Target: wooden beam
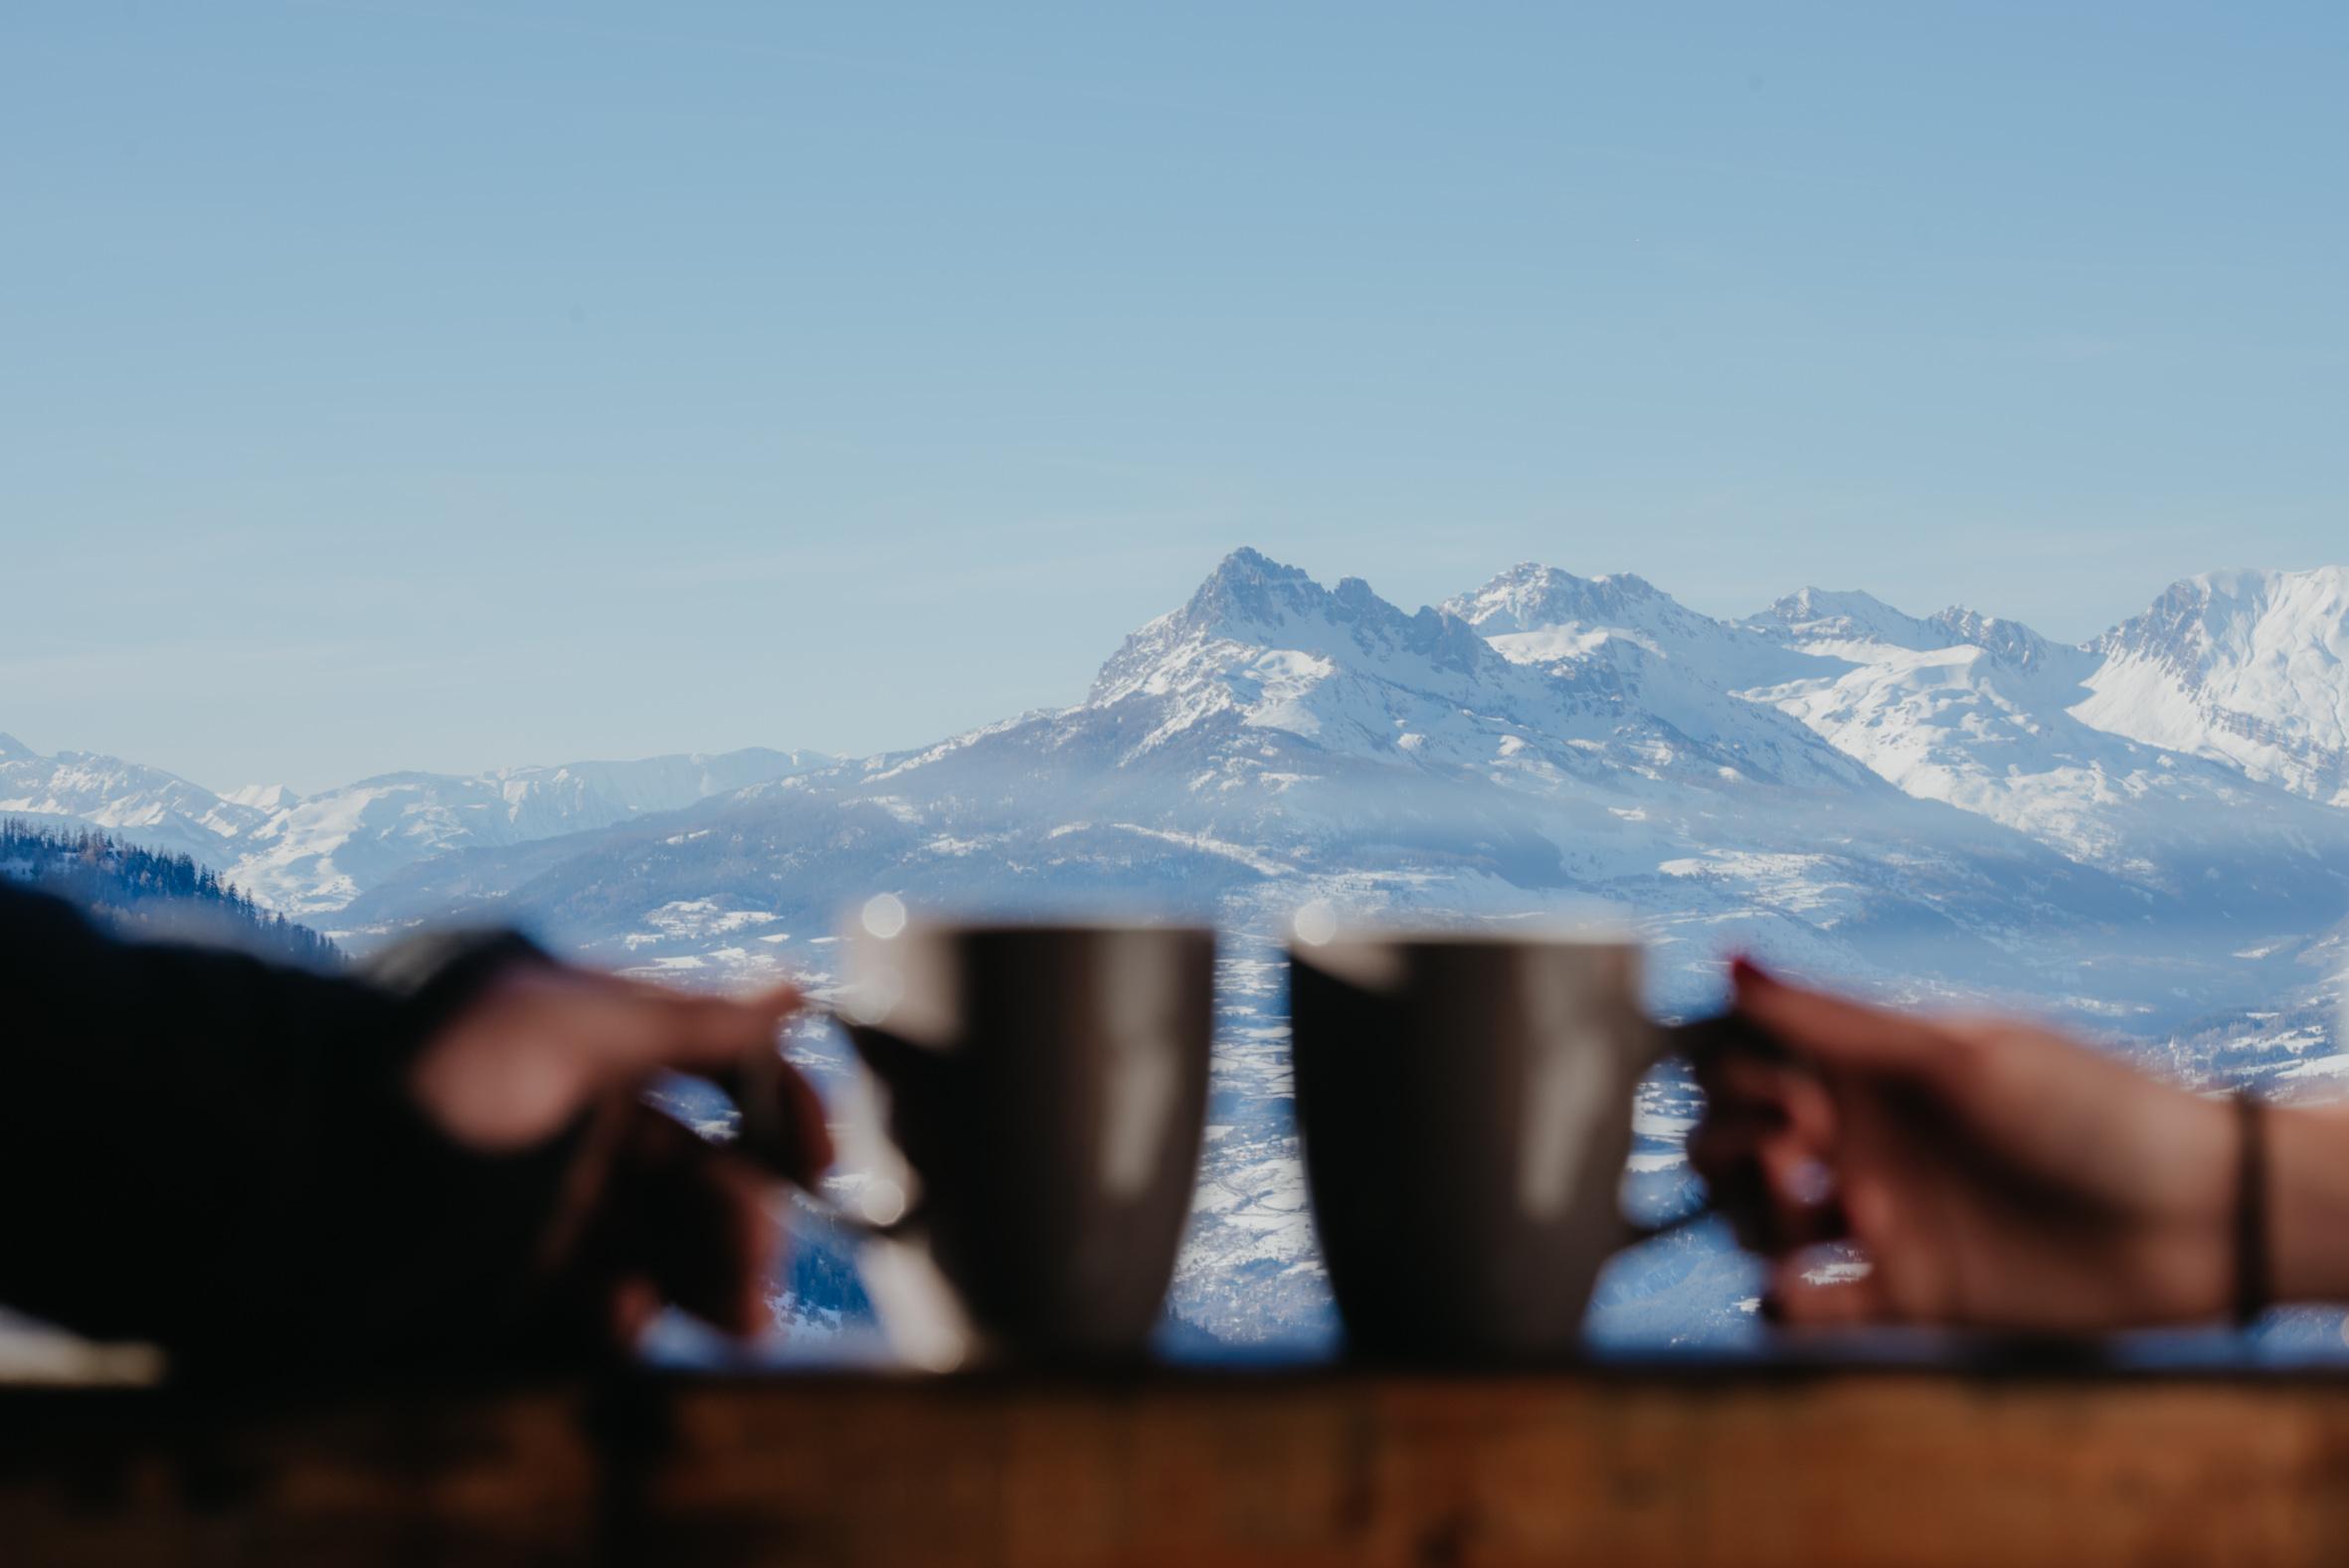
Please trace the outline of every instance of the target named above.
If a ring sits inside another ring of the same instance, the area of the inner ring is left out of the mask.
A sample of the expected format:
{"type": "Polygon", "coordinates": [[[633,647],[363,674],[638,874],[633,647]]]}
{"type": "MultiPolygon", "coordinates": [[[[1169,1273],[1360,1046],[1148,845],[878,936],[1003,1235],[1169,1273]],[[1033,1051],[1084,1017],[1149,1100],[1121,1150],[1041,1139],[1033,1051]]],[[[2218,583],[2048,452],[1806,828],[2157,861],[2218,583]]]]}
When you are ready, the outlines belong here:
{"type": "Polygon", "coordinates": [[[1536,1376],[1164,1375],[1109,1382],[987,1377],[934,1381],[871,1376],[670,1379],[497,1390],[392,1390],[227,1401],[173,1395],[0,1396],[0,1559],[13,1564],[227,1563],[1096,1564],[1984,1563],[2349,1562],[2349,1385],[2330,1379],[2115,1378],[1852,1371],[1799,1376],[1568,1373],[1536,1376]]]}

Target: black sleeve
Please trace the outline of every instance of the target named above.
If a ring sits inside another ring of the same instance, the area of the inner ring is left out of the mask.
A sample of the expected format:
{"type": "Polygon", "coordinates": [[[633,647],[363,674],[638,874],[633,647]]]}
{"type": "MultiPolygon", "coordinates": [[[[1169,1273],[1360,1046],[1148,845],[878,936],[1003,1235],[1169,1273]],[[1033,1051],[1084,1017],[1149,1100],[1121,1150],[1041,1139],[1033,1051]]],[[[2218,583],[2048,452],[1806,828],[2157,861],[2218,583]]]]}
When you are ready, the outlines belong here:
{"type": "Polygon", "coordinates": [[[535,952],[517,940],[482,950],[408,993],[224,953],[109,940],[61,902],[0,883],[0,1302],[90,1335],[150,1338],[189,1360],[380,1363],[494,1341],[513,1321],[567,1155],[564,1140],[515,1156],[484,1157],[456,1148],[426,1124],[404,1087],[408,1055],[488,974],[535,952]]]}

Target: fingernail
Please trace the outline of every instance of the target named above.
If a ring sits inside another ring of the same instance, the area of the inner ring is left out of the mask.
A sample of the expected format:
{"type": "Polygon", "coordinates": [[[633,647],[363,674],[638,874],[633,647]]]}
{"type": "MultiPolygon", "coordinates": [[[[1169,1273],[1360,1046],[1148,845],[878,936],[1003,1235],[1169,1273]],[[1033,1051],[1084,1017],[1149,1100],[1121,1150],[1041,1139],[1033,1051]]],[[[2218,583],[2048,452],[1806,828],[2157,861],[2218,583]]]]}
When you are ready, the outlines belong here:
{"type": "Polygon", "coordinates": [[[1834,1181],[1832,1173],[1824,1162],[1814,1159],[1804,1159],[1789,1172],[1788,1194],[1794,1202],[1805,1208],[1820,1208],[1834,1196],[1834,1181]]]}

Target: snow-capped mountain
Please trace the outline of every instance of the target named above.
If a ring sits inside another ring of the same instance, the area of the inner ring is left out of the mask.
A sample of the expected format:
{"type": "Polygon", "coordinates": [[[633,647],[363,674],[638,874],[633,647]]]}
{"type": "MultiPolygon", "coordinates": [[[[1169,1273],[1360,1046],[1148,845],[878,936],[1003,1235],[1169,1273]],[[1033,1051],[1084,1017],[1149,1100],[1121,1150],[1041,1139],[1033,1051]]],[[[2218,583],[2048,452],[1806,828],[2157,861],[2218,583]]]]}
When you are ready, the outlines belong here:
{"type": "MultiPolygon", "coordinates": [[[[1636,644],[1540,662],[1512,660],[1447,610],[1401,611],[1355,579],[1330,588],[1248,550],[1225,561],[1182,608],[1146,625],[1107,661],[1083,704],[979,730],[926,750],[823,769],[589,837],[426,861],[351,904],[338,929],[355,944],[450,906],[529,911],[561,941],[616,960],[708,958],[709,919],[772,917],[763,935],[827,928],[844,902],[883,887],[940,902],[1027,906],[1092,899],[1144,900],[1262,930],[1308,899],[1422,918],[1515,917],[1611,901],[1643,913],[1671,955],[1659,981],[1686,1002],[1714,985],[1714,950],[1732,938],[1803,963],[1927,988],[1954,978],[2036,989],[2035,964],[2072,962],[2063,944],[2007,944],[2018,922],[2087,926],[2136,915],[2125,887],[1947,805],[1907,797],[1772,707],[1736,699],[1636,644]],[[1950,958],[1920,966],[1899,950],[1937,934],[1950,958]]],[[[740,919],[721,962],[760,960],[740,919]]]]}
{"type": "Polygon", "coordinates": [[[58,825],[76,824],[106,829],[141,845],[180,854],[219,867],[221,845],[263,824],[267,813],[250,805],[231,801],[166,771],[103,755],[71,751],[43,757],[12,737],[0,733],[0,813],[58,825]]]}
{"type": "Polygon", "coordinates": [[[281,802],[228,846],[227,875],[268,903],[306,916],[334,911],[401,868],[432,856],[469,848],[501,846],[605,827],[638,814],[676,809],[697,800],[829,764],[820,754],[752,749],[717,755],[690,754],[631,761],[504,769],[472,777],[410,773],[381,776],[302,799],[280,790],[281,802]]]}
{"type": "Polygon", "coordinates": [[[1562,670],[1609,657],[1628,668],[1646,709],[1698,734],[1724,735],[1752,728],[1755,707],[1780,711],[1904,792],[1984,816],[2078,860],[2166,895],[2193,886],[2204,913],[2297,926],[2335,901],[2349,875],[2349,842],[2337,813],[2259,784],[2225,765],[2132,742],[2073,716],[2099,661],[2092,649],[2056,644],[2021,624],[1956,608],[1919,619],[1863,593],[1797,592],[1744,621],[1726,623],[1693,612],[1638,577],[1585,580],[1545,567],[1522,566],[1449,603],[1510,657],[1562,670]],[[1678,680],[1637,679],[1652,664],[1678,680]]]}
{"type": "Polygon", "coordinates": [[[298,803],[300,796],[287,786],[280,784],[256,784],[242,786],[225,792],[222,797],[232,803],[273,813],[298,803]]]}
{"type": "MultiPolygon", "coordinates": [[[[1299,571],[1244,549],[1227,559],[1184,608],[1144,627],[1104,665],[1084,706],[1099,712],[1151,711],[1158,719],[1143,748],[1227,715],[1245,729],[1293,734],[1332,754],[1384,760],[1403,754],[1422,772],[1459,768],[1552,784],[1559,778],[1702,778],[1709,784],[1734,771],[1778,783],[1861,784],[1863,777],[1842,759],[1768,713],[1704,698],[1721,693],[1682,674],[1653,642],[1619,636],[1604,653],[1546,628],[1495,645],[1483,625],[1448,607],[1407,614],[1353,578],[1326,590],[1299,571]]],[[[1652,604],[1679,609],[1631,579],[1652,604]]]]}
{"type": "Polygon", "coordinates": [[[1510,569],[1476,590],[1447,601],[1442,609],[1466,621],[1506,655],[1519,662],[1552,664],[1629,644],[1718,691],[1733,691],[1814,668],[1811,657],[1788,653],[1777,640],[1742,625],[1724,622],[1690,610],[1642,578],[1627,574],[1584,579],[1548,566],[1529,562],[1510,569]]]}
{"type": "Polygon", "coordinates": [[[1745,689],[1743,696],[1779,707],[1906,792],[1981,814],[2075,857],[2166,894],[2193,887],[2206,911],[2298,924],[2295,901],[2326,908],[2349,871],[2349,831],[2337,812],[2259,783],[2226,764],[2129,739],[2080,716],[2102,664],[2094,648],[2056,644],[2022,624],[1955,608],[1919,620],[1865,595],[1804,591],[1740,624],[1810,658],[1813,668],[1745,689]]]}
{"type": "Polygon", "coordinates": [[[1928,622],[1906,614],[1865,591],[1831,591],[1807,587],[1785,596],[1761,612],[1732,624],[1772,641],[1816,653],[1830,653],[1836,646],[1927,648],[1946,645],[1951,641],[1928,622]]]}
{"type": "Polygon", "coordinates": [[[1848,788],[1864,782],[1850,760],[1767,707],[1739,700],[1736,689],[1767,678],[1785,678],[1820,667],[1812,657],[1786,650],[1745,629],[1696,613],[1636,575],[1582,579],[1549,567],[1526,564],[1446,603],[1443,610],[1467,622],[1509,661],[1538,668],[1553,683],[1614,688],[1621,723],[1648,726],[1682,752],[1735,772],[1755,772],[1776,782],[1848,788]]]}
{"type": "MultiPolygon", "coordinates": [[[[1920,620],[1864,592],[1804,588],[1731,626],[1819,659],[1845,657],[1865,663],[1885,647],[1923,652],[1958,646],[1978,647],[1997,656],[2007,666],[2037,675],[2084,677],[2096,660],[2087,648],[2054,643],[2022,623],[1984,614],[1963,607],[1952,607],[1920,620]]],[[[1798,677],[1818,674],[1816,667],[1796,667],[1798,677]]],[[[1741,687],[1766,684],[1759,679],[1736,680],[1741,687]]]]}
{"type": "Polygon", "coordinates": [[[2218,760],[2252,777],[2336,805],[2349,806],[2349,566],[2298,572],[2230,571],[2205,574],[2176,584],[2144,613],[2114,628],[2092,646],[2102,663],[2085,681],[2090,694],[2075,711],[2081,721],[2143,742],[2218,760]]]}
{"type": "Polygon", "coordinates": [[[623,820],[603,831],[420,859],[350,905],[338,933],[356,946],[450,908],[531,915],[557,940],[610,961],[764,968],[871,890],[1009,907],[1139,899],[1263,931],[1308,899],[1419,918],[1507,918],[1606,901],[1637,914],[1658,943],[1662,993],[1686,1005],[1703,995],[1726,942],[1908,995],[2000,990],[2145,1030],[2265,995],[2281,946],[2349,912],[2349,820],[2224,766],[2097,731],[2069,713],[2097,655],[1965,610],[1917,619],[1862,595],[1801,594],[1741,624],[1702,617],[1643,581],[1519,568],[1444,608],[1405,612],[1355,579],[1330,587],[1246,549],[1225,560],[1186,603],[1128,637],[1075,708],[1026,715],[920,750],[809,770],[675,813],[623,820]]]}
{"type": "Polygon", "coordinates": [[[189,855],[274,908],[303,916],[331,912],[401,867],[435,855],[485,845],[507,845],[607,826],[638,814],[676,809],[700,799],[830,764],[821,754],[751,749],[729,753],[504,769],[471,777],[408,772],[369,780],[304,798],[281,785],[251,785],[220,795],[175,775],[112,757],[77,752],[41,756],[11,737],[0,735],[0,815],[108,829],[127,842],[189,855]]]}

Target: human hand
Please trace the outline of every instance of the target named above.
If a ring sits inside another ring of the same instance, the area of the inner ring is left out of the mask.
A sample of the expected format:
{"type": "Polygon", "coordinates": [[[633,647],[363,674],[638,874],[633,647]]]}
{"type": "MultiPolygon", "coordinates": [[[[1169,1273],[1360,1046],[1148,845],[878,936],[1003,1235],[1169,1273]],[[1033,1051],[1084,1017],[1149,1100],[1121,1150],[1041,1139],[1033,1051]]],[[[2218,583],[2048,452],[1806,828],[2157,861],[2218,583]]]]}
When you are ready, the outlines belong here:
{"type": "Polygon", "coordinates": [[[1690,1158],[1747,1245],[1773,1261],[1772,1308],[1789,1323],[1925,1322],[2065,1333],[2218,1317],[2233,1304],[2238,1135],[2230,1107],[2163,1083],[2050,1030],[2007,1020],[1914,1018],[1784,983],[1741,960],[1734,972],[1736,1015],[1785,1049],[1784,1062],[1728,1050],[1698,1065],[1709,1108],[1689,1141],[1690,1158]],[[1855,1245],[1871,1267],[1858,1278],[1813,1281],[1815,1247],[1836,1241],[1855,1245]]]}
{"type": "MultiPolygon", "coordinates": [[[[767,1321],[764,1287],[777,1262],[783,1238],[768,1209],[774,1176],[643,1103],[641,1089],[664,1070],[709,1075],[731,1069],[749,1051],[773,1046],[778,1025],[802,1004],[789,986],[738,999],[691,994],[576,968],[529,963],[495,979],[422,1049],[411,1065],[407,1087],[429,1120],[457,1144],[489,1154],[540,1145],[586,1118],[585,1131],[543,1237],[537,1271],[545,1313],[576,1334],[631,1341],[666,1303],[738,1334],[753,1333],[767,1321]]],[[[820,1104],[805,1079],[786,1065],[776,1076],[774,1124],[790,1132],[791,1179],[811,1186],[832,1159],[820,1104]]]]}

